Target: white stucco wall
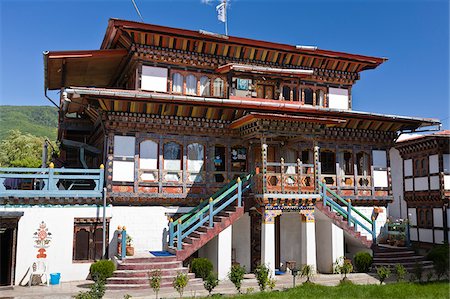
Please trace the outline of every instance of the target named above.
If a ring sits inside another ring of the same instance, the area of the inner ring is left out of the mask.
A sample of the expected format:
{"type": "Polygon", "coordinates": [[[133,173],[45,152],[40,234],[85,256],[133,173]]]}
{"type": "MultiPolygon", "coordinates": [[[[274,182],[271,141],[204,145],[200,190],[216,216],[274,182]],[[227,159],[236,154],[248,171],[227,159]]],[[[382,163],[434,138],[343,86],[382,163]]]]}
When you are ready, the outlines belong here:
{"type": "Polygon", "coordinates": [[[439,162],[438,157],[440,157],[436,154],[437,155],[433,155],[429,156],[429,170],[430,174],[437,173],[439,172],[439,162]]]}
{"type": "MultiPolygon", "coordinates": [[[[385,225],[387,217],[386,209],[385,207],[381,207],[382,211],[378,216],[376,220],[376,224],[375,228],[377,237],[379,235],[382,228],[385,225]]],[[[371,219],[372,214],[373,210],[373,207],[355,207],[359,212],[369,219],[371,219]]],[[[366,222],[363,218],[355,213],[351,214],[355,218],[370,229],[371,229],[371,225],[366,222]]],[[[361,227],[357,227],[357,231],[361,233],[361,235],[365,236],[369,239],[371,240],[372,239],[372,235],[361,227]]]]}
{"type": "Polygon", "coordinates": [[[410,225],[415,226],[417,225],[417,213],[415,208],[408,208],[408,213],[410,225]]]}
{"type": "Polygon", "coordinates": [[[242,217],[237,220],[232,226],[232,247],[235,251],[236,261],[242,266],[249,272],[251,268],[251,248],[250,229],[251,219],[248,213],[245,213],[242,217]]]}
{"type": "Polygon", "coordinates": [[[441,208],[434,208],[433,211],[433,223],[434,227],[443,227],[443,213],[441,208]]]}
{"type": "Polygon", "coordinates": [[[199,249],[199,257],[204,257],[208,259],[212,262],[213,266],[213,270],[218,274],[218,278],[222,280],[226,279],[231,267],[232,236],[232,232],[233,230],[232,226],[230,226],[224,230],[199,249]]]}
{"type": "Polygon", "coordinates": [[[439,190],[440,188],[440,179],[438,175],[433,175],[435,176],[430,176],[430,190],[439,190]]]}
{"type": "Polygon", "coordinates": [[[413,191],[414,189],[413,182],[413,178],[407,178],[409,179],[405,179],[405,191],[413,191]]]}
{"type": "Polygon", "coordinates": [[[301,215],[297,212],[284,212],[280,217],[280,261],[284,266],[286,261],[297,261],[297,268],[301,263],[301,215]]]}
{"type": "Polygon", "coordinates": [[[445,175],[444,178],[444,189],[449,190],[450,188],[450,175],[445,175]]]}
{"type": "Polygon", "coordinates": [[[417,177],[415,178],[414,179],[414,190],[417,191],[422,191],[427,190],[429,189],[428,182],[428,177],[417,177]]]}
{"type": "MultiPolygon", "coordinates": [[[[393,202],[388,205],[388,215],[397,218],[407,218],[407,205],[404,200],[403,191],[403,166],[402,159],[397,149],[391,148],[389,152],[390,157],[391,169],[392,188],[393,196],[393,202]]],[[[405,160],[405,173],[407,164],[405,160]]],[[[411,182],[411,191],[412,189],[412,180],[411,182]]],[[[412,168],[412,162],[411,165],[412,168]]]]}
{"type": "Polygon", "coordinates": [[[344,256],[344,233],[342,229],[341,229],[331,222],[331,220],[325,216],[320,212],[316,210],[315,214],[316,214],[315,228],[316,232],[316,246],[317,268],[318,272],[323,273],[333,273],[333,265],[339,257],[344,256]]]}
{"type": "Polygon", "coordinates": [[[419,228],[419,237],[421,242],[427,242],[432,243],[433,241],[433,230],[431,229],[427,229],[419,228]]]}
{"type": "MultiPolygon", "coordinates": [[[[406,159],[408,160],[404,160],[404,176],[412,176],[413,174],[413,166],[412,159],[406,159]]],[[[400,155],[398,150],[394,149],[396,151],[400,158],[401,159],[400,155]]]]}
{"type": "Polygon", "coordinates": [[[418,241],[418,229],[416,228],[410,228],[410,240],[413,241],[418,241]]]}

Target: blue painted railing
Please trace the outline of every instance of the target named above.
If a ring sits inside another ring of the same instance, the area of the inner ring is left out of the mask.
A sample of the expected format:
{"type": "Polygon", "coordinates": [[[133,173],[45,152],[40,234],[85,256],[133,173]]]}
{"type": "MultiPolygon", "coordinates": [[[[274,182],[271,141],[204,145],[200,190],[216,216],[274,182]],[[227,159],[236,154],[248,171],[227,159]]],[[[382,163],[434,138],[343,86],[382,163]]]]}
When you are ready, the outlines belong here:
{"type": "Polygon", "coordinates": [[[209,227],[213,227],[214,224],[213,217],[219,213],[236,201],[238,207],[242,207],[242,194],[250,188],[251,184],[250,180],[253,175],[253,173],[241,178],[237,178],[222,188],[210,197],[209,201],[204,201],[187,213],[181,217],[174,223],[171,218],[169,225],[169,246],[173,247],[175,239],[177,242],[177,250],[182,250],[182,240],[201,226],[208,222],[209,222],[209,227]]]}
{"type": "Polygon", "coordinates": [[[0,197],[17,197],[21,198],[34,197],[70,197],[93,198],[101,198],[104,184],[104,168],[102,164],[100,169],[85,169],[47,168],[0,168],[0,197]]]}
{"type": "Polygon", "coordinates": [[[376,241],[376,217],[372,215],[372,219],[368,218],[355,208],[351,205],[351,200],[345,200],[329,188],[328,188],[324,182],[320,182],[321,190],[320,194],[323,200],[323,206],[330,206],[330,208],[338,213],[342,216],[347,220],[349,226],[353,226],[353,227],[356,232],[358,226],[359,226],[366,231],[371,234],[373,242],[374,244],[376,241]],[[359,215],[362,219],[363,223],[354,217],[352,213],[359,215]]]}

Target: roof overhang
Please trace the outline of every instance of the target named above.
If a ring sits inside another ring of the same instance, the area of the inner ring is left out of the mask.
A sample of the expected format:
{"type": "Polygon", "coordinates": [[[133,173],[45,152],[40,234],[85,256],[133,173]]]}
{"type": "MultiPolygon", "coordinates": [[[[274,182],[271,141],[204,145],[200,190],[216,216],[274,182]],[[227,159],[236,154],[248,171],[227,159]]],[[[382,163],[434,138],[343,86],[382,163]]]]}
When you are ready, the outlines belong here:
{"type": "Polygon", "coordinates": [[[64,90],[69,94],[98,99],[108,99],[114,101],[123,101],[166,104],[181,105],[190,105],[208,107],[228,108],[245,110],[249,112],[254,112],[280,114],[288,114],[298,116],[318,117],[342,119],[346,120],[346,124],[338,124],[338,126],[342,126],[353,129],[389,131],[416,130],[421,127],[436,126],[441,124],[438,119],[412,117],[382,114],[348,110],[342,110],[303,105],[296,102],[250,98],[245,98],[231,97],[227,99],[207,97],[177,95],[131,90],[122,90],[95,88],[77,87],[72,87],[64,90]]]}
{"type": "Polygon", "coordinates": [[[314,74],[313,70],[298,69],[280,68],[267,67],[252,65],[238,64],[230,63],[232,64],[227,64],[220,67],[216,69],[216,72],[223,74],[231,71],[248,73],[265,74],[272,74],[285,76],[304,77],[314,74]]]}
{"type": "Polygon", "coordinates": [[[44,52],[44,67],[45,89],[53,90],[68,86],[88,86],[105,87],[109,86],[117,74],[120,67],[128,53],[127,49],[110,49],[106,50],[93,50],[71,51],[60,51],[44,52]]]}

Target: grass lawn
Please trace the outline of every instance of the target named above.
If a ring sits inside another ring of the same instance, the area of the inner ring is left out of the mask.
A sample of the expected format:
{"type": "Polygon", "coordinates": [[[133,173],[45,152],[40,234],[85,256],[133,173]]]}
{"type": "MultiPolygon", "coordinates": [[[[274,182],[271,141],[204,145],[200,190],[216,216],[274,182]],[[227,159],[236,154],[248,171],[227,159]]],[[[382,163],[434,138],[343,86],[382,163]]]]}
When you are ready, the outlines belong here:
{"type": "Polygon", "coordinates": [[[311,284],[302,285],[285,291],[258,293],[246,295],[236,296],[236,298],[303,298],[362,298],[366,299],[379,298],[387,298],[391,299],[404,298],[431,298],[435,299],[446,298],[450,298],[450,294],[449,281],[437,282],[424,284],[408,283],[393,283],[385,285],[362,285],[346,284],[333,287],[311,284]]]}

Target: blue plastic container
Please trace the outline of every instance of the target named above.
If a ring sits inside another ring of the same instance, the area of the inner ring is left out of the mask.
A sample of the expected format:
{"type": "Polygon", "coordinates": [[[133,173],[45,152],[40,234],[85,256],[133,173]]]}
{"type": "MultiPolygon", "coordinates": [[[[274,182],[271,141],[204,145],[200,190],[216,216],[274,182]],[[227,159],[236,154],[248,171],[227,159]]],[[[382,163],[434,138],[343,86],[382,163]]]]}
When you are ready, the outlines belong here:
{"type": "Polygon", "coordinates": [[[60,279],[61,275],[60,273],[51,273],[50,276],[50,284],[53,285],[58,285],[60,283],[60,279]]]}

